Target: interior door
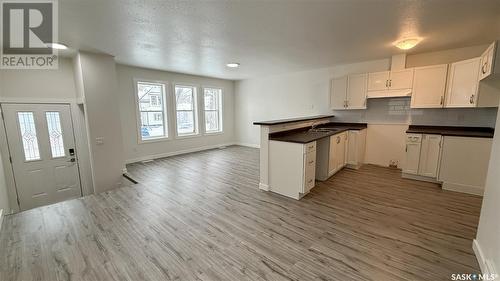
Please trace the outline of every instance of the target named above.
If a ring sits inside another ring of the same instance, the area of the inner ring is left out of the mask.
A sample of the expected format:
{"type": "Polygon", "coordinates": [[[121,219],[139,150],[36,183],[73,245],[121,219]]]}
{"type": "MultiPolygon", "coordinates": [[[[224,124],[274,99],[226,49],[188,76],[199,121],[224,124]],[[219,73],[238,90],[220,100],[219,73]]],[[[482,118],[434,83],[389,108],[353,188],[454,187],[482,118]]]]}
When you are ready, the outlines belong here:
{"type": "Polygon", "coordinates": [[[2,108],[11,158],[19,201],[21,210],[25,210],[82,196],[77,161],[73,128],[69,105],[57,104],[2,104],[2,108]]]}
{"type": "Polygon", "coordinates": [[[453,63],[450,65],[450,73],[448,86],[446,107],[474,107],[477,99],[478,82],[480,63],[480,58],[476,58],[453,63]]]}
{"type": "Polygon", "coordinates": [[[348,109],[366,109],[367,87],[368,74],[358,74],[356,75],[349,75],[348,82],[347,101],[347,105],[348,109]]]}

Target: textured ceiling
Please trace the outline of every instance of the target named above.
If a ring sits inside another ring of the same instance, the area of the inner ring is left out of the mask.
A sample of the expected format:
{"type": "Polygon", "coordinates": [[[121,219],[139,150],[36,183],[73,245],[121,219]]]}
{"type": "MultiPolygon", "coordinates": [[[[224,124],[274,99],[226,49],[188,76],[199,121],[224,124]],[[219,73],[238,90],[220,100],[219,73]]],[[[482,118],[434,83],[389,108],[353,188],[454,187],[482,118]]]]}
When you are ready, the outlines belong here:
{"type": "Polygon", "coordinates": [[[399,38],[407,36],[419,36],[424,38],[421,44],[411,50],[412,53],[430,51],[488,43],[500,36],[500,0],[429,0],[425,1],[369,0],[318,1],[314,0],[284,1],[255,1],[251,0],[231,1],[171,1],[149,0],[59,0],[60,20],[60,41],[68,44],[71,48],[106,53],[116,56],[118,62],[136,66],[230,79],[243,79],[257,76],[331,66],[337,64],[389,57],[399,51],[390,44],[399,38]],[[227,69],[225,63],[234,61],[242,63],[240,69],[227,69]]]}

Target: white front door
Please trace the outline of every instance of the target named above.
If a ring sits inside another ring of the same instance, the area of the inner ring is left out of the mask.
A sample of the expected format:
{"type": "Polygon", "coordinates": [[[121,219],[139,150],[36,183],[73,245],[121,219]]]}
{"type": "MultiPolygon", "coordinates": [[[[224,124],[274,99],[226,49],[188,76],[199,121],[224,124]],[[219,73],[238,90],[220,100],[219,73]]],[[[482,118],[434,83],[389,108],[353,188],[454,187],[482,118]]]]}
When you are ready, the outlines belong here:
{"type": "Polygon", "coordinates": [[[2,104],[2,108],[17,191],[18,198],[21,210],[25,210],[74,198],[78,198],[82,195],[81,191],[73,128],[69,105],[57,104],[2,104]]]}

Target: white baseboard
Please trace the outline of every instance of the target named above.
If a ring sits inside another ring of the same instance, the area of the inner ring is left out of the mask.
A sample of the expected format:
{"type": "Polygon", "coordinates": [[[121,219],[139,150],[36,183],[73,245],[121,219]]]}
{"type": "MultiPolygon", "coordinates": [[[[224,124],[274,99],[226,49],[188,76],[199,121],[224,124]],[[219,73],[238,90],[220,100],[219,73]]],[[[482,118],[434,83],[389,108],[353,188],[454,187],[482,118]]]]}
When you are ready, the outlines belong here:
{"type": "Polygon", "coordinates": [[[474,195],[483,196],[484,192],[484,188],[459,184],[452,183],[448,182],[443,182],[442,187],[442,189],[452,191],[470,194],[474,195]]]}
{"type": "Polygon", "coordinates": [[[151,155],[144,156],[126,160],[125,163],[128,164],[144,161],[153,160],[157,159],[162,158],[179,155],[196,152],[202,151],[219,148],[235,145],[234,143],[224,143],[226,144],[221,144],[206,146],[198,147],[190,149],[176,151],[172,152],[162,153],[151,155]]]}
{"type": "Polygon", "coordinates": [[[402,178],[415,180],[428,182],[435,183],[442,183],[437,180],[438,179],[423,176],[410,174],[402,172],[402,178]]]}
{"type": "Polygon", "coordinates": [[[235,145],[248,147],[260,149],[260,145],[258,144],[245,143],[241,143],[238,142],[236,143],[233,144],[235,145]]]}
{"type": "Polygon", "coordinates": [[[270,189],[269,185],[261,183],[259,183],[259,189],[266,191],[269,191],[270,189]]]}
{"type": "Polygon", "coordinates": [[[3,222],[3,214],[4,210],[2,209],[0,209],[0,230],[1,230],[3,222]]]}
{"type": "Polygon", "coordinates": [[[481,247],[480,246],[479,242],[475,239],[473,241],[473,250],[480,267],[482,273],[486,275],[494,275],[498,274],[498,272],[492,262],[485,257],[481,247]]]}

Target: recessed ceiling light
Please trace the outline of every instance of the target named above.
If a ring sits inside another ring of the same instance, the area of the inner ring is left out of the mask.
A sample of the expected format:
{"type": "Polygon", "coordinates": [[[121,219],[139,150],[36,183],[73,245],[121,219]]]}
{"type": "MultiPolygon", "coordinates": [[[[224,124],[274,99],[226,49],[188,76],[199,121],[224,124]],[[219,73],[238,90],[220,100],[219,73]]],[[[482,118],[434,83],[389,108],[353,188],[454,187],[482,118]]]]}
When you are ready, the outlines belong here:
{"type": "Polygon", "coordinates": [[[58,43],[48,43],[45,45],[49,48],[61,50],[65,50],[69,48],[66,45],[58,43]]]}
{"type": "Polygon", "coordinates": [[[412,48],[422,41],[422,39],[420,38],[414,37],[416,38],[405,38],[398,41],[393,44],[398,48],[403,50],[407,50],[412,48]]]}
{"type": "Polygon", "coordinates": [[[226,66],[230,68],[238,68],[240,65],[240,63],[236,63],[235,62],[231,63],[227,63],[226,66]]]}

